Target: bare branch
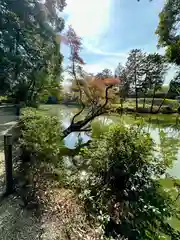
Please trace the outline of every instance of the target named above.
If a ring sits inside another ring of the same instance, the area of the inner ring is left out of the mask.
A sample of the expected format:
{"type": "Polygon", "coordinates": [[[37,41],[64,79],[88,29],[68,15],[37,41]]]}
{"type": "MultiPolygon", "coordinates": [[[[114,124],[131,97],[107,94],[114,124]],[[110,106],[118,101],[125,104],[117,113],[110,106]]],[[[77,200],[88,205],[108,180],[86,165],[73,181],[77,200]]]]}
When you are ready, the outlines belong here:
{"type": "Polygon", "coordinates": [[[92,130],[91,128],[86,128],[88,129],[84,128],[86,129],[82,129],[78,132],[88,132],[92,130]]]}
{"type": "Polygon", "coordinates": [[[110,86],[106,88],[106,99],[103,105],[97,108],[97,109],[91,116],[87,115],[84,120],[79,121],[75,123],[71,123],[69,127],[68,128],[64,130],[63,134],[64,134],[63,138],[67,136],[72,132],[83,131],[82,127],[83,128],[84,127],[94,119],[94,118],[103,114],[107,112],[104,109],[108,102],[108,90],[113,87],[111,86],[110,86]]]}

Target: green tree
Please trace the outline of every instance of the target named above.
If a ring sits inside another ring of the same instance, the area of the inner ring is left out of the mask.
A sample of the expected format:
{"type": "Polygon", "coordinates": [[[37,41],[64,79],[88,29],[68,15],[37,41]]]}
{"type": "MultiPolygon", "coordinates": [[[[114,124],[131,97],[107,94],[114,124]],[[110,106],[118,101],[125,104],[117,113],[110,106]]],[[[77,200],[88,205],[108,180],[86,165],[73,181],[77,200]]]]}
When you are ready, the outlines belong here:
{"type": "Polygon", "coordinates": [[[99,73],[95,76],[103,79],[107,78],[112,77],[113,77],[113,74],[111,70],[106,68],[107,69],[101,70],[103,71],[99,73]]]}
{"type": "Polygon", "coordinates": [[[151,85],[150,75],[149,72],[151,68],[151,61],[149,61],[149,57],[147,55],[146,53],[144,61],[143,64],[144,62],[143,76],[141,84],[141,92],[143,95],[143,108],[145,108],[146,98],[147,95],[149,90],[150,90],[152,86],[151,85]]]}
{"type": "MultiPolygon", "coordinates": [[[[29,1],[21,0],[17,2],[5,0],[0,0],[0,7],[1,32],[0,59],[1,64],[0,69],[0,84],[3,88],[3,93],[13,94],[17,99],[26,101],[30,99],[33,91],[37,92],[36,85],[41,85],[40,83],[36,84],[39,79],[37,76],[35,79],[36,74],[41,76],[46,74],[49,63],[52,59],[56,45],[54,39],[56,31],[61,31],[64,25],[63,19],[57,14],[57,10],[62,11],[66,3],[57,0],[51,1],[46,0],[44,4],[40,3],[35,0],[29,1]]],[[[63,59],[58,52],[58,59],[63,59]]],[[[43,81],[41,77],[39,81],[43,81]]]]}
{"type": "Polygon", "coordinates": [[[176,215],[176,209],[173,205],[173,200],[162,188],[157,179],[164,174],[169,165],[167,161],[162,158],[156,158],[153,152],[154,148],[153,141],[148,134],[136,127],[127,128],[123,126],[116,125],[111,127],[105,134],[100,135],[100,138],[93,140],[88,149],[84,149],[81,155],[84,166],[89,165],[86,168],[86,177],[81,181],[77,176],[77,186],[80,191],[80,195],[85,202],[88,215],[90,219],[96,222],[99,221],[104,227],[106,236],[116,239],[143,240],[157,240],[167,236],[175,240],[180,238],[180,232],[176,231],[168,224],[167,219],[176,215]]]}
{"type": "Polygon", "coordinates": [[[145,54],[139,49],[133,49],[130,53],[126,63],[126,66],[127,76],[131,85],[130,84],[131,91],[135,92],[136,102],[136,112],[138,108],[138,93],[141,88],[142,80],[143,82],[144,68],[144,62],[145,54]]]}
{"type": "Polygon", "coordinates": [[[151,113],[153,110],[153,108],[155,96],[156,91],[160,89],[161,88],[163,84],[165,79],[164,78],[167,69],[167,65],[165,57],[157,53],[153,53],[155,54],[149,54],[146,59],[146,60],[148,64],[148,69],[146,73],[146,77],[149,83],[148,84],[150,89],[153,89],[152,101],[151,108],[151,113]]]}
{"type": "Polygon", "coordinates": [[[164,47],[166,47],[166,55],[169,61],[178,65],[180,65],[180,37],[179,33],[180,27],[179,23],[180,21],[179,14],[180,16],[180,1],[178,0],[169,0],[167,1],[166,1],[164,6],[160,14],[159,15],[159,24],[157,29],[156,32],[159,38],[159,46],[164,47]]]}
{"type": "Polygon", "coordinates": [[[123,109],[123,103],[128,95],[130,88],[130,84],[128,76],[127,78],[127,73],[125,67],[120,63],[119,63],[115,70],[115,76],[119,78],[120,80],[119,91],[120,99],[121,109],[123,109]]]}

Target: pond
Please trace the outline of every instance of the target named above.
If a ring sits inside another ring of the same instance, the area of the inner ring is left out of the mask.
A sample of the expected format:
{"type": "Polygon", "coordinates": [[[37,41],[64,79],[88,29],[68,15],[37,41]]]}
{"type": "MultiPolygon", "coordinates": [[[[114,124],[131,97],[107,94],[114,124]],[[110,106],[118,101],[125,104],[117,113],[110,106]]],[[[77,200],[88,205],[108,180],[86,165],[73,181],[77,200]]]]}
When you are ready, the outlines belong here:
{"type": "MultiPolygon", "coordinates": [[[[122,116],[114,114],[112,115],[104,115],[99,117],[94,121],[99,122],[104,125],[115,123],[122,122],[127,125],[133,125],[140,121],[143,121],[143,125],[145,130],[149,132],[156,145],[161,155],[162,153],[164,157],[168,159],[169,158],[173,159],[172,167],[167,172],[172,176],[176,178],[180,178],[180,126],[179,117],[174,115],[143,115],[138,116],[130,115],[124,115],[122,116]]],[[[50,111],[52,115],[57,115],[65,128],[69,126],[71,119],[76,112],[77,114],[78,108],[74,106],[68,107],[64,105],[43,105],[42,108],[50,111]]],[[[65,140],[66,147],[74,149],[77,142],[77,138],[80,137],[82,142],[86,142],[92,137],[88,133],[80,132],[82,133],[74,132],[69,135],[65,140]]]]}

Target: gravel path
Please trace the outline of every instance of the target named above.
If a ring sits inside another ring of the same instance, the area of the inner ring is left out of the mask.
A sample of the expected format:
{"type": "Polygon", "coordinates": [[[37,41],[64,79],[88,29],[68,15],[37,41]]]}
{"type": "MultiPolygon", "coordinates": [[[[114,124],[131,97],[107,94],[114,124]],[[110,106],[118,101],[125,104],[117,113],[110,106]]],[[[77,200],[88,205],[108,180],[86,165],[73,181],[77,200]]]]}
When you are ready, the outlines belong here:
{"type": "MultiPolygon", "coordinates": [[[[54,221],[47,221],[45,217],[44,222],[38,218],[32,210],[28,210],[22,207],[22,202],[15,194],[0,200],[0,240],[57,240],[54,227],[54,221]]],[[[13,107],[4,107],[0,106],[0,198],[4,192],[5,183],[4,180],[4,167],[5,169],[4,163],[3,140],[4,136],[17,122],[17,117],[14,115],[15,111],[13,107]]]]}
{"type": "MultiPolygon", "coordinates": [[[[20,206],[21,202],[16,196],[12,195],[0,201],[0,240],[36,240],[41,238],[39,236],[41,232],[40,229],[40,225],[37,218],[32,211],[25,210],[20,206]]],[[[0,196],[4,191],[4,161],[3,142],[3,138],[4,134],[8,132],[12,127],[13,125],[17,123],[17,118],[14,114],[15,112],[13,107],[6,106],[8,107],[0,107],[0,196]]]]}

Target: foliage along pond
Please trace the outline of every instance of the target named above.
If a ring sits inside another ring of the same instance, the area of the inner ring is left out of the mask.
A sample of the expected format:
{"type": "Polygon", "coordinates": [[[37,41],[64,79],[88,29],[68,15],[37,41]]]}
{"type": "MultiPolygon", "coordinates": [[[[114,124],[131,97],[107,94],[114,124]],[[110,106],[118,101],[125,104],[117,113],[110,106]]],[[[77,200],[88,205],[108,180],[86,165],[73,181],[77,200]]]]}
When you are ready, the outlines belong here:
{"type": "MultiPolygon", "coordinates": [[[[140,124],[145,130],[149,132],[152,138],[156,144],[157,149],[159,153],[159,157],[163,156],[168,161],[172,161],[172,168],[169,169],[168,173],[172,176],[176,178],[180,178],[180,153],[179,149],[180,145],[180,124],[179,117],[174,115],[141,115],[137,116],[131,115],[125,115],[119,116],[121,115],[110,114],[112,115],[104,115],[97,118],[93,121],[92,128],[95,135],[97,130],[98,132],[100,127],[104,127],[114,123],[122,122],[127,125],[136,125],[140,124]]],[[[65,128],[69,126],[72,116],[78,111],[78,107],[67,107],[63,105],[43,105],[41,108],[49,110],[51,114],[56,115],[60,118],[60,120],[65,128]]],[[[75,148],[78,137],[83,143],[87,142],[91,138],[90,133],[86,133],[82,132],[81,133],[75,132],[69,135],[65,140],[66,146],[71,149],[75,148]]]]}
{"type": "MultiPolygon", "coordinates": [[[[144,129],[149,132],[151,136],[155,143],[155,154],[157,154],[157,158],[163,158],[171,166],[168,170],[166,176],[162,176],[162,180],[161,178],[160,181],[165,191],[169,192],[172,197],[175,201],[178,207],[180,206],[180,199],[176,200],[177,197],[180,192],[178,188],[174,186],[173,177],[180,185],[180,153],[179,149],[180,145],[180,123],[179,116],[175,115],[146,115],[148,114],[138,116],[132,115],[125,115],[112,114],[108,115],[104,115],[97,118],[92,122],[92,133],[76,132],[72,133],[65,138],[65,144],[69,149],[73,149],[77,147],[78,140],[82,143],[84,143],[91,139],[92,137],[97,135],[108,129],[109,125],[115,123],[122,123],[128,126],[138,126],[144,129]]],[[[74,114],[78,112],[78,108],[74,106],[69,107],[62,105],[42,105],[40,109],[48,110],[51,115],[55,115],[59,117],[60,121],[65,128],[69,126],[71,120],[74,114]]],[[[180,229],[180,221],[176,218],[172,218],[174,219],[169,219],[174,228],[180,229]]],[[[66,156],[67,164],[69,159],[66,156]]]]}

